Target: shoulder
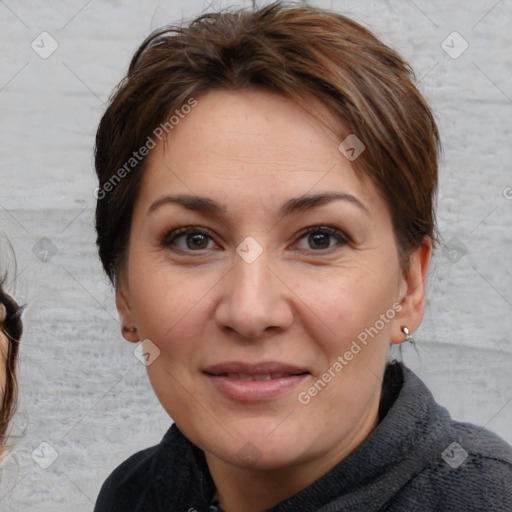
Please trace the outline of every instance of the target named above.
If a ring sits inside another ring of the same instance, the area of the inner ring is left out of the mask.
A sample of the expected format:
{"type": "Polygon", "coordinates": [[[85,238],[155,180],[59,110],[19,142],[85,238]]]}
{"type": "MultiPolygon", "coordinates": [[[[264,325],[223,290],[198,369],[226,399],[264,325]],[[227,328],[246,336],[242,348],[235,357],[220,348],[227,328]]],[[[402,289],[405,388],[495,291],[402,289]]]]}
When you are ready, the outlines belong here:
{"type": "Polygon", "coordinates": [[[497,512],[512,511],[512,447],[498,436],[482,427],[467,423],[451,420],[432,457],[420,472],[408,482],[396,498],[395,505],[385,509],[391,511],[426,511],[423,504],[428,503],[428,512],[444,512],[448,510],[454,512],[471,510],[473,512],[497,512]]]}
{"type": "Polygon", "coordinates": [[[152,481],[152,465],[158,450],[159,444],[141,451],[131,456],[116,468],[104,482],[99,493],[94,510],[94,512],[126,512],[139,510],[139,504],[143,502],[146,494],[151,487],[152,481]]]}
{"type": "Polygon", "coordinates": [[[440,491],[456,483],[465,496],[472,510],[508,510],[512,511],[512,447],[502,438],[482,427],[468,423],[458,422],[451,420],[449,432],[451,436],[450,443],[442,453],[441,462],[442,471],[438,471],[436,480],[440,491]]]}
{"type": "Polygon", "coordinates": [[[402,365],[404,384],[395,403],[399,410],[394,412],[395,421],[392,425],[399,430],[401,421],[405,424],[412,418],[412,422],[407,428],[415,433],[409,440],[410,457],[417,461],[406,467],[413,468],[399,484],[399,490],[383,510],[390,512],[451,512],[468,511],[477,512],[490,511],[497,512],[512,511],[512,447],[503,439],[485,428],[469,423],[454,420],[446,409],[436,402],[424,383],[409,369],[402,365]]]}
{"type": "Polygon", "coordinates": [[[208,472],[204,453],[185,437],[175,423],[168,430],[159,444],[139,452],[129,458],[114,470],[104,483],[99,493],[94,512],[155,512],[181,509],[188,503],[204,503],[205,497],[213,494],[214,484],[208,472]]]}

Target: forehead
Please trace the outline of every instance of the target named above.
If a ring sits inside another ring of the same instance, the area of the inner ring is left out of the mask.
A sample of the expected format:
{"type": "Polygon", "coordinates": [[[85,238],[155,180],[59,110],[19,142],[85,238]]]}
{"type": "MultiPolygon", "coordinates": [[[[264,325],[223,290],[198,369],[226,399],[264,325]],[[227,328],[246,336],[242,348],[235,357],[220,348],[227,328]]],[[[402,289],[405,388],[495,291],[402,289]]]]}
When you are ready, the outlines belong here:
{"type": "MultiPolygon", "coordinates": [[[[140,194],[143,200],[153,200],[166,188],[189,194],[208,195],[216,197],[219,202],[230,202],[259,196],[282,202],[285,198],[322,190],[338,190],[355,194],[370,201],[376,194],[369,181],[360,177],[350,162],[338,149],[339,137],[311,114],[291,99],[277,94],[255,90],[243,91],[211,91],[197,98],[197,105],[176,124],[165,139],[149,153],[140,194]]],[[[345,129],[319,102],[311,104],[318,117],[341,132],[345,129]]]]}

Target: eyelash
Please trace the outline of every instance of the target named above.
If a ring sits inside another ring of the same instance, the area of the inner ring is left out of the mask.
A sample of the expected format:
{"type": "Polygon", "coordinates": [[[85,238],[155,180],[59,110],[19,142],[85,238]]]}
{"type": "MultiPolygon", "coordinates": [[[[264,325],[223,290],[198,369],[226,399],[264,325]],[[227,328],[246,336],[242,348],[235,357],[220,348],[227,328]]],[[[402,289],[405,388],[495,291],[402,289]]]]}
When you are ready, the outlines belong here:
{"type": "MultiPolygon", "coordinates": [[[[343,246],[349,244],[349,237],[338,229],[330,226],[318,225],[306,228],[300,232],[297,238],[297,241],[313,233],[321,233],[333,237],[338,241],[338,246],[343,246]]],[[[169,231],[163,238],[161,243],[164,248],[170,248],[177,239],[186,234],[201,234],[206,236],[213,240],[213,238],[210,234],[209,230],[193,226],[188,226],[169,231]]],[[[337,246],[335,246],[324,249],[308,249],[313,252],[324,252],[331,251],[337,246]]],[[[190,253],[196,252],[201,254],[205,249],[191,250],[177,249],[178,251],[190,253]]]]}

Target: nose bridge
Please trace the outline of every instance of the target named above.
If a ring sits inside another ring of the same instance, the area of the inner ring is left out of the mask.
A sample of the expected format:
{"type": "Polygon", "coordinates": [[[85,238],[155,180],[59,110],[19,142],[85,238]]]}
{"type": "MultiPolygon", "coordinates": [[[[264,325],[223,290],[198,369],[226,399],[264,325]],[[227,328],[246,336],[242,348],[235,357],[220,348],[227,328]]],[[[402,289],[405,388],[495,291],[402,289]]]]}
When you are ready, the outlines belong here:
{"type": "Polygon", "coordinates": [[[263,300],[268,301],[271,284],[270,279],[271,273],[268,267],[269,262],[268,251],[264,252],[263,250],[258,254],[259,251],[247,243],[242,243],[237,249],[237,255],[234,259],[233,279],[235,286],[234,293],[239,294],[247,299],[260,298],[260,304],[263,300]]]}
{"type": "Polygon", "coordinates": [[[237,248],[232,271],[228,274],[220,303],[217,308],[216,317],[219,327],[231,329],[248,338],[255,338],[259,336],[270,327],[286,327],[292,320],[292,314],[280,284],[269,267],[273,267],[268,252],[253,239],[245,239],[237,248]]]}

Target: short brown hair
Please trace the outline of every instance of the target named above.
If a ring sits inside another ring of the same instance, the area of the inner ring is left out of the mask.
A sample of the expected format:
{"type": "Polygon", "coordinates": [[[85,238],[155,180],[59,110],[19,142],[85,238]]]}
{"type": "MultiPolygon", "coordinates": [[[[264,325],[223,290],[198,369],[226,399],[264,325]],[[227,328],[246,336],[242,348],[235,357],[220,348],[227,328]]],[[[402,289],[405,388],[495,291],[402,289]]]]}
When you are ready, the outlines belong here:
{"type": "Polygon", "coordinates": [[[307,5],[291,5],[278,2],[254,11],[230,10],[202,15],[186,26],[168,26],[156,31],[143,42],[131,61],[127,75],[120,83],[101,121],[97,132],[95,162],[101,196],[97,195],[96,224],[99,253],[104,268],[114,285],[128,245],[132,213],[146,159],[142,160],[113,185],[112,180],[138,148],[142,147],[155,128],[165,122],[166,118],[192,98],[214,89],[239,90],[257,88],[284,95],[307,107],[307,99],[313,97],[320,101],[350,132],[337,134],[340,142],[351,132],[362,141],[366,149],[353,163],[357,171],[370,178],[389,206],[402,265],[407,270],[408,255],[427,238],[436,239],[434,199],[437,187],[437,170],[440,145],[437,127],[430,108],[414,84],[414,73],[406,62],[365,28],[341,14],[307,5]]]}

